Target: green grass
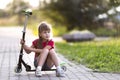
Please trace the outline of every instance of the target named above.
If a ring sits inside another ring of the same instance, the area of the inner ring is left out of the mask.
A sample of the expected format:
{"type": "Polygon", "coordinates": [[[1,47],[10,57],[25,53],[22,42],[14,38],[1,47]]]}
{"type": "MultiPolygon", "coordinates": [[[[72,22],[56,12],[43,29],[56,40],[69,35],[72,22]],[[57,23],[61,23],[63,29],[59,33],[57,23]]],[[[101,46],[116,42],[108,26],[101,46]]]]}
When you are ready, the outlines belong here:
{"type": "Polygon", "coordinates": [[[88,67],[94,70],[100,71],[103,72],[118,72],[119,74],[120,70],[120,39],[113,39],[111,40],[106,41],[102,41],[96,42],[98,41],[85,42],[69,43],[64,42],[62,43],[56,43],[57,51],[62,54],[67,58],[72,61],[76,61],[75,62],[83,64],[88,67]]]}

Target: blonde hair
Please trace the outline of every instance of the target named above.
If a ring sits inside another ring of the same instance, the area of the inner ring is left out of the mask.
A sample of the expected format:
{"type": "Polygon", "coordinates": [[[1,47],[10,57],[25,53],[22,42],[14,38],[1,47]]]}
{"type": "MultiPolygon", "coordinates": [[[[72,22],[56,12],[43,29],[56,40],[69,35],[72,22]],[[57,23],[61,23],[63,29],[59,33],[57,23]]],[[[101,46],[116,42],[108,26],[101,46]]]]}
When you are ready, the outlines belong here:
{"type": "MultiPolygon", "coordinates": [[[[38,30],[38,34],[39,36],[41,32],[44,31],[50,31],[51,39],[52,37],[52,28],[50,24],[46,22],[41,22],[39,25],[38,30]]],[[[39,37],[40,39],[40,36],[39,37]]]]}

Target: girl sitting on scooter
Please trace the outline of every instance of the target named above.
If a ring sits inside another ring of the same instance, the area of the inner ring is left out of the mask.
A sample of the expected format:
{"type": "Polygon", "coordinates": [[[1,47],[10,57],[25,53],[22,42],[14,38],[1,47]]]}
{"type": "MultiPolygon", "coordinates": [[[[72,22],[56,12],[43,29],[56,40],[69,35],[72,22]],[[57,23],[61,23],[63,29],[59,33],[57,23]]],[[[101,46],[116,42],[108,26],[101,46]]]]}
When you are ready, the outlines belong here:
{"type": "Polygon", "coordinates": [[[57,77],[61,77],[65,76],[64,72],[59,63],[58,60],[54,47],[54,42],[51,37],[52,31],[51,25],[45,22],[41,22],[38,28],[38,34],[39,38],[34,40],[32,43],[32,44],[29,48],[25,43],[25,41],[21,40],[21,44],[23,44],[23,48],[25,51],[25,52],[29,54],[29,53],[34,52],[35,52],[34,64],[36,68],[35,75],[39,77],[43,76],[42,75],[41,71],[43,68],[43,70],[47,69],[51,69],[53,66],[54,64],[56,67],[56,75],[57,77]]]}

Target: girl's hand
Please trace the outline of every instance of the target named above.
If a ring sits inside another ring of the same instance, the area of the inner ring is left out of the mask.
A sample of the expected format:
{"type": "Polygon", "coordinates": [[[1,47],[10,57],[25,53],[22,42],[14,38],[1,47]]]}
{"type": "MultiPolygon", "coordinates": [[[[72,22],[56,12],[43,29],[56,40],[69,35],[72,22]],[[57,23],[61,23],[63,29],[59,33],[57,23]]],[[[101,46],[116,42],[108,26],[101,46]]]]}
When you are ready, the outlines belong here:
{"type": "Polygon", "coordinates": [[[25,44],[25,41],[22,39],[21,38],[20,44],[23,45],[25,44]]]}
{"type": "Polygon", "coordinates": [[[21,39],[20,43],[27,54],[29,54],[32,50],[32,48],[27,46],[26,44],[25,46],[25,40],[21,39]]]}

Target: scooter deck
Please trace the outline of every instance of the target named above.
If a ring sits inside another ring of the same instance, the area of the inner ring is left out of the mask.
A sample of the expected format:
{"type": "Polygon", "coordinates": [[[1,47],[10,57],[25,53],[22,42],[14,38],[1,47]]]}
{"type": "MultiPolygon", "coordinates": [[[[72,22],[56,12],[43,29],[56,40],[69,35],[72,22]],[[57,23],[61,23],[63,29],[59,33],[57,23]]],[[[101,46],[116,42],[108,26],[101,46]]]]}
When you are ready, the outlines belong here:
{"type": "MultiPolygon", "coordinates": [[[[42,71],[56,71],[56,69],[42,69],[42,71]]],[[[33,70],[25,70],[28,72],[33,72],[37,70],[35,69],[33,70]]]]}

